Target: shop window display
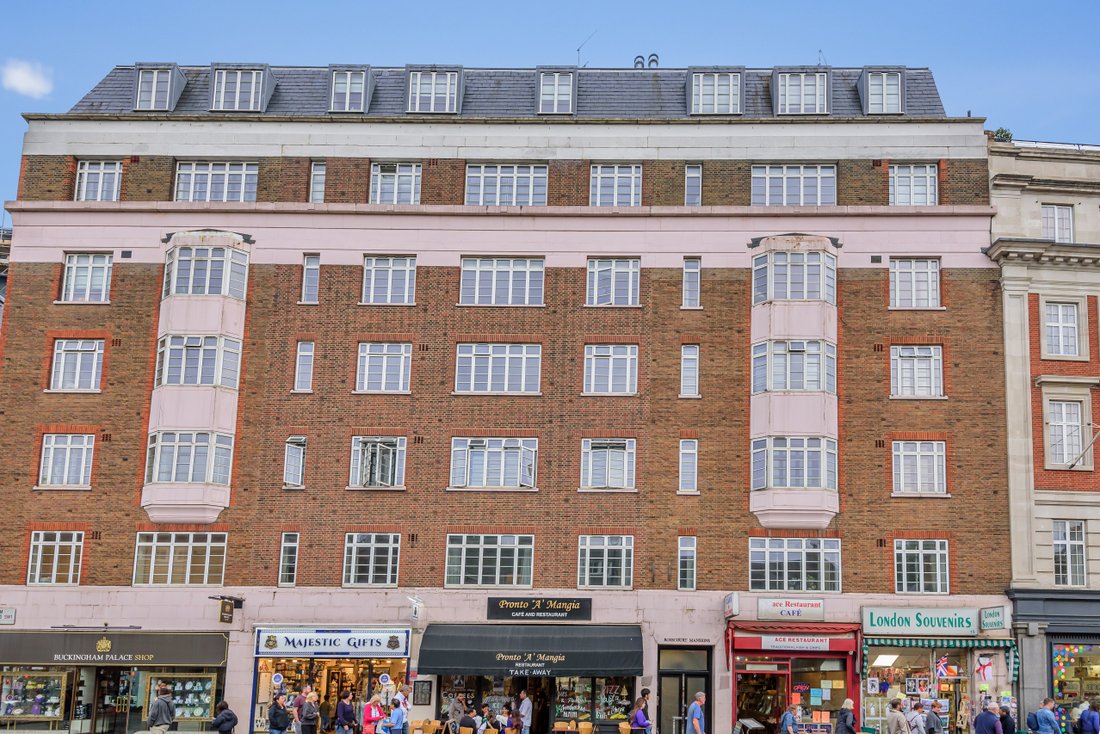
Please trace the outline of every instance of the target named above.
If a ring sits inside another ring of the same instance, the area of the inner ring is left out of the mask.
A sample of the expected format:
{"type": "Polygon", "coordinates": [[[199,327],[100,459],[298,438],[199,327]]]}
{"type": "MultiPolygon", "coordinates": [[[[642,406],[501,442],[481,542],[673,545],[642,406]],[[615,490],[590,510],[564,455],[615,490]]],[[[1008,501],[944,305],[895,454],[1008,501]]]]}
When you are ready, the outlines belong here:
{"type": "Polygon", "coordinates": [[[64,718],[67,673],[61,673],[30,671],[14,671],[0,676],[0,700],[2,704],[0,711],[0,721],[16,719],[35,720],[59,720],[64,718]]]}
{"type": "Polygon", "coordinates": [[[1083,701],[1090,701],[1100,698],[1100,645],[1082,644],[1053,644],[1052,649],[1052,666],[1053,694],[1056,704],[1054,712],[1065,731],[1069,731],[1070,719],[1070,710],[1083,701]]]}
{"type": "Polygon", "coordinates": [[[440,718],[445,716],[451,700],[459,693],[464,694],[467,704],[478,708],[486,702],[494,713],[499,714],[504,703],[519,704],[519,690],[526,690],[533,701],[533,716],[532,727],[534,731],[547,731],[553,721],[621,721],[627,718],[634,701],[634,679],[630,677],[595,677],[579,676],[548,678],[535,678],[471,675],[441,675],[439,681],[440,694],[438,712],[440,718]]]}
{"type": "Polygon", "coordinates": [[[955,650],[872,647],[869,651],[863,702],[863,725],[885,731],[886,713],[889,701],[900,697],[903,701],[903,712],[908,713],[914,703],[920,700],[926,713],[930,713],[932,700],[940,700],[941,716],[946,731],[969,728],[970,691],[969,687],[968,652],[955,650]],[[959,727],[958,712],[966,722],[965,726],[959,727]]]}
{"type": "Polygon", "coordinates": [[[779,719],[789,704],[799,705],[799,723],[802,731],[829,734],[832,730],[834,714],[846,698],[853,697],[850,691],[848,661],[837,657],[746,656],[737,658],[737,673],[736,694],[738,719],[753,719],[763,724],[768,732],[778,731],[779,719]]]}

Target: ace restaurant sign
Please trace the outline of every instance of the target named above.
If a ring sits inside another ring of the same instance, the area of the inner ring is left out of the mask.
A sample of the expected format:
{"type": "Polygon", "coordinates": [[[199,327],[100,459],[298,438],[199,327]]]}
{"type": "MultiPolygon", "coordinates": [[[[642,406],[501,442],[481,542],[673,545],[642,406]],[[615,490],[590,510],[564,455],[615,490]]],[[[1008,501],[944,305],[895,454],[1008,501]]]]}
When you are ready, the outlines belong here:
{"type": "Polygon", "coordinates": [[[533,621],[537,620],[558,621],[588,621],[592,619],[592,598],[510,597],[489,597],[487,609],[487,620],[502,620],[533,621]]]}

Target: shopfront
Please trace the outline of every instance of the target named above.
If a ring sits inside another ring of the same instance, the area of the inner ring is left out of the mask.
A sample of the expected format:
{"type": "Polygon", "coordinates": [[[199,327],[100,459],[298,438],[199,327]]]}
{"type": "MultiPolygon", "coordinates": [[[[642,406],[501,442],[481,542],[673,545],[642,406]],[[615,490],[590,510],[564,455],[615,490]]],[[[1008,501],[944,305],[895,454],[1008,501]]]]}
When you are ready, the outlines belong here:
{"type": "Polygon", "coordinates": [[[759,724],[767,734],[776,734],[781,714],[790,705],[799,705],[800,731],[810,734],[832,734],[835,713],[846,697],[859,701],[859,674],[856,654],[858,624],[848,624],[773,622],[740,622],[732,621],[727,632],[727,647],[733,675],[733,720],[747,730],[755,730],[759,724]]]}
{"type": "Polygon", "coordinates": [[[255,631],[255,687],[252,699],[254,704],[254,731],[268,731],[267,711],[276,693],[300,692],[305,684],[311,685],[323,701],[327,700],[335,704],[341,691],[349,690],[355,693],[358,706],[377,693],[386,704],[407,681],[411,636],[411,628],[350,628],[258,627],[255,631]]]}
{"type": "Polygon", "coordinates": [[[863,612],[863,725],[884,730],[888,701],[901,697],[906,712],[919,700],[929,712],[932,701],[939,701],[945,730],[952,732],[971,732],[973,718],[990,699],[995,699],[1018,719],[1017,702],[1013,692],[1019,669],[1019,657],[1014,639],[1005,636],[1007,624],[1002,609],[1000,615],[988,610],[939,608],[898,608],[864,607],[863,612]]]}
{"type": "Polygon", "coordinates": [[[171,687],[180,731],[208,730],[214,708],[224,689],[228,639],[225,633],[118,632],[109,630],[92,632],[18,631],[0,633],[0,728],[21,731],[68,731],[77,734],[128,734],[146,729],[147,712],[159,682],[171,687]]]}
{"type": "Polygon", "coordinates": [[[642,674],[642,633],[639,625],[430,624],[425,631],[419,654],[419,673],[438,676],[438,689],[434,697],[435,710],[441,718],[455,695],[463,692],[467,703],[478,707],[487,702],[497,714],[505,702],[518,703],[520,690],[526,690],[533,704],[532,731],[536,734],[550,730],[555,721],[593,722],[598,730],[616,731],[617,724],[626,719],[637,693],[636,678],[642,674]]]}

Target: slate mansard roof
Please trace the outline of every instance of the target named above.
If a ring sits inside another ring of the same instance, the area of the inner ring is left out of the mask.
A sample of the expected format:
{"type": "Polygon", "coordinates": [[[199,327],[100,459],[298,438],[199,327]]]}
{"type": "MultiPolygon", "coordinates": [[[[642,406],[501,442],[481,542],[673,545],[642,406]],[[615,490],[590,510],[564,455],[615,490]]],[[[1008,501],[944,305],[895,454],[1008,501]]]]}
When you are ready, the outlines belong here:
{"type": "MultiPolygon", "coordinates": [[[[865,114],[859,88],[864,68],[784,67],[778,71],[825,71],[829,73],[828,115],[775,115],[772,100],[773,69],[731,69],[740,72],[744,85],[744,100],[741,115],[690,115],[689,82],[691,72],[716,70],[709,67],[694,69],[601,69],[550,67],[546,69],[572,71],[576,74],[576,111],[566,119],[683,119],[708,117],[743,118],[945,118],[945,112],[931,72],[927,68],[866,67],[903,73],[904,115],[865,114]]],[[[210,111],[212,66],[177,67],[187,81],[172,112],[134,112],[136,66],[117,66],[68,112],[74,115],[152,115],[217,117],[232,114],[266,117],[348,117],[347,113],[329,112],[331,72],[334,67],[267,67],[257,63],[250,68],[264,68],[276,83],[263,112],[210,111]]],[[[461,70],[459,114],[430,116],[434,118],[512,118],[551,119],[564,116],[538,114],[538,69],[481,69],[454,67],[422,67],[440,70],[461,70]]],[[[368,111],[354,116],[367,118],[424,117],[407,111],[407,68],[372,68],[368,111]]],[[[249,65],[234,64],[226,66],[238,69],[249,65]]]]}

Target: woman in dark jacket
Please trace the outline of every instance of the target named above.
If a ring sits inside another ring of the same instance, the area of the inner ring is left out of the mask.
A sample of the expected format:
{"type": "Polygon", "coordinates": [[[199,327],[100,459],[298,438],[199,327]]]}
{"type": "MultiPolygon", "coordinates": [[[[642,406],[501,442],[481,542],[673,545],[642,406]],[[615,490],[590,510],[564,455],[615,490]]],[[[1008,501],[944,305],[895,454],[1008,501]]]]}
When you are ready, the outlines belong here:
{"type": "Polygon", "coordinates": [[[269,727],[270,734],[285,734],[286,730],[290,728],[292,721],[290,712],[286,709],[286,697],[285,693],[279,693],[275,697],[268,711],[269,727]]]}
{"type": "Polygon", "coordinates": [[[215,717],[211,723],[211,728],[218,731],[222,734],[231,734],[238,722],[238,718],[234,712],[230,709],[227,702],[221,701],[215,707],[215,717]]]}
{"type": "Polygon", "coordinates": [[[351,734],[351,731],[356,721],[356,716],[352,702],[352,694],[350,690],[343,690],[340,695],[340,701],[336,704],[335,719],[335,726],[336,734],[351,734]]]}
{"type": "Polygon", "coordinates": [[[1003,706],[1000,710],[1000,719],[1004,734],[1008,734],[1017,732],[1016,723],[1011,715],[1007,706],[1003,706]]]}
{"type": "Polygon", "coordinates": [[[854,702],[850,699],[845,699],[838,713],[835,731],[835,734],[857,734],[855,726],[854,707],[854,702]]]}
{"type": "Polygon", "coordinates": [[[317,730],[319,721],[319,712],[318,695],[315,691],[311,691],[306,697],[306,701],[300,712],[301,728],[302,734],[317,734],[317,730]]]}

